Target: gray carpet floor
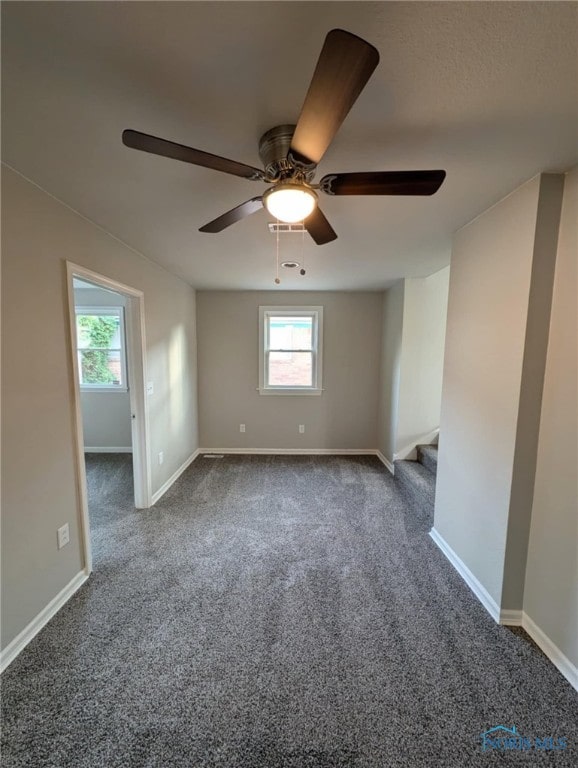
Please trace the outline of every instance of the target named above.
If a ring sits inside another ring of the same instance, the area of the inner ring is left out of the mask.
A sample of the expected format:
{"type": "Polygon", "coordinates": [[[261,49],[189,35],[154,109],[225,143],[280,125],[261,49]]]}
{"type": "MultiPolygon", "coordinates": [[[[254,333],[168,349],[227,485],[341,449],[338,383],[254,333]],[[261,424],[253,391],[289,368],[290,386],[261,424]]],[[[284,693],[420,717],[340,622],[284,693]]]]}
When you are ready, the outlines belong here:
{"type": "Polygon", "coordinates": [[[369,457],[250,457],[198,458],[154,508],[143,512],[133,509],[129,457],[107,456],[87,460],[95,565],[93,576],[2,675],[3,768],[379,768],[394,766],[459,768],[494,765],[578,766],[578,695],[523,632],[496,626],[427,535],[431,521],[409,510],[393,479],[376,459],[369,457]],[[499,724],[512,725],[525,737],[567,737],[568,749],[556,752],[482,753],[479,733],[499,724]]]}

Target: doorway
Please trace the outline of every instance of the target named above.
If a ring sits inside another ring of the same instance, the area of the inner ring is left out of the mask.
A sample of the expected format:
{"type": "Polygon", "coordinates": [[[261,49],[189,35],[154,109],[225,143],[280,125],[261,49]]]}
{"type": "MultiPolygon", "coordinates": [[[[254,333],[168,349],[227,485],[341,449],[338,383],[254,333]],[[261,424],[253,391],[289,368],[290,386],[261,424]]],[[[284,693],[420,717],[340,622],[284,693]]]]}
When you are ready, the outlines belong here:
{"type": "Polygon", "coordinates": [[[144,366],[144,313],[142,292],[67,261],[71,351],[73,359],[78,489],[81,508],[85,566],[91,572],[93,555],[88,487],[93,491],[108,477],[113,485],[122,477],[126,493],[132,476],[134,507],[143,509],[151,505],[150,471],[144,366]]]}

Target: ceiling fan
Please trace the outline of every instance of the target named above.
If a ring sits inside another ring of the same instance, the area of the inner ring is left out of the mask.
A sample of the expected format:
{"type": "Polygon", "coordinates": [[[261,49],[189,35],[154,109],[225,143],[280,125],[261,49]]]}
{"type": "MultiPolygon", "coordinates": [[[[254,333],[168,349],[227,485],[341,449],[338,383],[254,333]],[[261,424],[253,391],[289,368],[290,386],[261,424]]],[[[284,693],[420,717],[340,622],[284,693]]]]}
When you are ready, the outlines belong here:
{"type": "Polygon", "coordinates": [[[431,195],[439,189],[446,175],[445,170],[419,170],[328,174],[315,185],[313,179],[317,166],[345,118],[368,81],[379,61],[379,53],[373,46],[355,35],[335,28],[327,34],[297,125],[283,125],[272,128],[260,138],[259,153],[264,166],[264,170],[133,130],[124,130],[122,136],[123,143],[129,147],[271,185],[263,194],[253,198],[232,209],[200,228],[200,232],[217,233],[264,207],[278,220],[289,223],[303,221],[304,227],[319,246],[337,239],[337,235],[319,207],[317,191],[332,195],[431,195]]]}

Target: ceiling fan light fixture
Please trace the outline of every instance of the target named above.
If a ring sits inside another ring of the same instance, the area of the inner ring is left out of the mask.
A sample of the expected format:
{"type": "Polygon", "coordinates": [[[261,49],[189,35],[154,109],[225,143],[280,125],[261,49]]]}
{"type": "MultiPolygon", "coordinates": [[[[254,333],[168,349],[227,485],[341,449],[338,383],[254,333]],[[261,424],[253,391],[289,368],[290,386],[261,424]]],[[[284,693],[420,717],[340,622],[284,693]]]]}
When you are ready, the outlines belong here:
{"type": "Polygon", "coordinates": [[[313,211],[317,204],[317,195],[313,190],[303,185],[285,182],[268,189],[263,196],[263,202],[269,213],[280,221],[287,223],[294,223],[305,220],[313,211]]]}

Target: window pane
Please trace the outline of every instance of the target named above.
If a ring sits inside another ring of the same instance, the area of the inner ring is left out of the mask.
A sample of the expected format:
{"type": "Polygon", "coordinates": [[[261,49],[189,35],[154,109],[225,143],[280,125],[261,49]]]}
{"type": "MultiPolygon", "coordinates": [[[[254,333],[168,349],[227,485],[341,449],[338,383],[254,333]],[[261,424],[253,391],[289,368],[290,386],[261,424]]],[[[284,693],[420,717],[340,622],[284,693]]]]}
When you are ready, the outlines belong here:
{"type": "Polygon", "coordinates": [[[81,384],[96,384],[104,386],[122,386],[121,359],[120,350],[106,350],[84,349],[79,351],[80,375],[81,384]]]}
{"type": "Polygon", "coordinates": [[[293,352],[270,352],[268,358],[268,385],[273,386],[313,386],[312,374],[313,372],[313,357],[311,352],[301,352],[297,353],[293,352]]]}
{"type": "Polygon", "coordinates": [[[312,349],[313,325],[313,317],[277,317],[271,316],[269,319],[269,349],[303,349],[308,350],[312,349]]]}
{"type": "Polygon", "coordinates": [[[120,315],[103,315],[77,314],[77,331],[78,345],[79,349],[87,349],[94,348],[101,349],[120,348],[120,315]]]}

